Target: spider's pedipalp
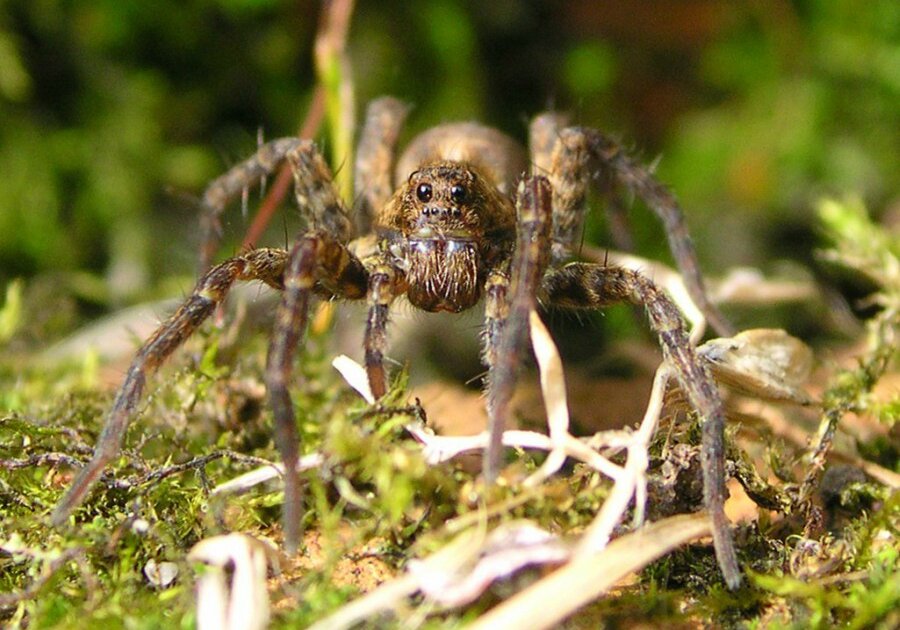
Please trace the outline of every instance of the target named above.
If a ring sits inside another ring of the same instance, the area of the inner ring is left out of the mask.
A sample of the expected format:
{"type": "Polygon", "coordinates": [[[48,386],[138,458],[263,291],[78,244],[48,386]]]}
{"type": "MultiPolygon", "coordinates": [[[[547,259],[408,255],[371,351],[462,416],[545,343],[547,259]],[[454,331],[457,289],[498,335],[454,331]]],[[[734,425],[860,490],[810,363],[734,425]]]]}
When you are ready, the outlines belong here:
{"type": "Polygon", "coordinates": [[[390,305],[396,296],[402,294],[406,288],[403,276],[391,262],[390,257],[381,252],[365,262],[369,270],[369,280],[367,294],[368,314],[364,337],[365,365],[371,392],[375,399],[381,398],[387,391],[387,379],[383,364],[384,354],[387,344],[386,332],[390,305]]]}
{"type": "Polygon", "coordinates": [[[287,261],[287,251],[276,249],[258,249],[227,260],[213,267],[200,278],[190,296],[156,331],[142,346],[132,362],[124,382],[118,391],[91,460],[81,471],[50,517],[53,525],[60,525],[83,500],[99,478],[103,469],[119,452],[124,436],[144,389],[146,381],[157,369],[209,316],[224,298],[236,280],[258,280],[276,288],[281,288],[283,272],[287,261]]]}
{"type": "Polygon", "coordinates": [[[507,265],[503,264],[491,271],[485,284],[485,323],[483,331],[482,362],[490,371],[497,361],[497,354],[504,324],[509,314],[508,296],[510,280],[507,265]]]}
{"type": "Polygon", "coordinates": [[[665,358],[692,405],[702,417],[702,462],[705,503],[712,519],[714,544],[718,562],[729,588],[737,588],[741,580],[735,552],[724,510],[725,491],[724,448],[725,411],[718,389],[708,368],[692,346],[680,312],[670,298],[645,276],[630,269],[587,263],[573,263],[548,273],[541,286],[541,298],[550,305],[578,309],[598,309],[615,303],[626,302],[644,307],[653,330],[658,336],[665,358]]]}

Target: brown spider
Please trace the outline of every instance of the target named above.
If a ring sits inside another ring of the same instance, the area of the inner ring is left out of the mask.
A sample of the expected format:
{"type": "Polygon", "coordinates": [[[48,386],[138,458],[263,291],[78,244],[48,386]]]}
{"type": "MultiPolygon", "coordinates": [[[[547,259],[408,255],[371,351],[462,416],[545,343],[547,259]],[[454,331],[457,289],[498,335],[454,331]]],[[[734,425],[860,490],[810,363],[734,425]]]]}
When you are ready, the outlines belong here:
{"type": "Polygon", "coordinates": [[[374,233],[351,241],[355,230],[349,212],[332,185],[330,172],[313,142],[292,138],[272,141],[210,184],[204,196],[204,263],[209,263],[218,245],[219,217],[228,203],[287,159],[293,172],[297,202],[309,225],[290,249],[257,248],[212,266],[203,274],[189,298],[140,348],[116,397],[93,456],[55,509],[52,519],[58,525],[81,503],[109,461],[117,454],[148,377],[211,315],[236,280],[258,280],[283,292],[269,348],[265,378],[274,415],[275,439],[285,466],[284,540],[291,551],[298,544],[301,501],[297,464],[298,438],[289,390],[294,353],[304,331],[311,297],[366,299],[369,307],[365,336],[365,363],[371,390],[379,398],[387,391],[383,363],[389,307],[395,298],[404,294],[413,306],[426,311],[461,312],[485,299],[484,362],[488,368],[488,400],[491,440],[484,459],[484,475],[490,482],[499,472],[502,432],[520,353],[527,347],[529,310],[536,304],[593,310],[619,301],[642,305],[687,398],[703,418],[703,464],[706,505],[712,516],[716,555],[728,585],[735,588],[741,580],[724,510],[723,405],[708,369],[693,350],[678,308],[649,279],[630,269],[584,262],[569,262],[581,230],[587,189],[597,168],[642,198],[664,221],[672,250],[693,297],[717,331],[727,333],[728,326],[707,298],[681,211],[669,192],[609,138],[594,129],[567,127],[557,114],[540,115],[531,125],[531,175],[523,178],[514,197],[515,182],[529,169],[526,153],[516,142],[496,130],[472,123],[446,124],[425,132],[412,141],[391,173],[396,142],[407,108],[394,98],[381,98],[369,106],[359,148],[355,184],[360,200],[359,223],[374,233]]]}

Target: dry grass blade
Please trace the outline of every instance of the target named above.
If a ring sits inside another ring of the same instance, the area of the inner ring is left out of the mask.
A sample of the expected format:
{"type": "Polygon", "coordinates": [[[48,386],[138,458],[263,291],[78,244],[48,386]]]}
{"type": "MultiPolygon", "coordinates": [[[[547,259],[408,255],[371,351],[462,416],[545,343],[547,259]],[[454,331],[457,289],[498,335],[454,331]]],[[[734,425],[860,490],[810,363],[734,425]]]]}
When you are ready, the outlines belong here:
{"type": "Polygon", "coordinates": [[[536,485],[559,470],[565,462],[566,456],[565,445],[568,440],[573,439],[569,432],[569,418],[564,375],[561,359],[552,338],[537,313],[533,310],[529,313],[532,345],[539,365],[541,388],[545,405],[552,448],[541,468],[525,480],[525,485],[536,485]]]}
{"type": "Polygon", "coordinates": [[[377,588],[364,596],[347,604],[331,615],[313,625],[310,630],[337,630],[350,627],[371,617],[397,608],[399,602],[419,591],[422,587],[423,578],[430,579],[439,574],[455,574],[476,557],[485,540],[485,525],[482,520],[477,526],[469,528],[436,552],[424,559],[416,562],[417,571],[408,571],[403,575],[382,584],[377,588]]]}
{"type": "Polygon", "coordinates": [[[414,576],[406,574],[401,577],[385,582],[365,596],[351,602],[328,617],[319,621],[308,628],[308,630],[340,630],[355,626],[397,606],[399,602],[415,593],[418,589],[418,581],[414,576]]]}
{"type": "Polygon", "coordinates": [[[624,469],[625,473],[618,479],[596,517],[579,544],[579,550],[584,553],[593,552],[604,548],[608,542],[616,525],[620,522],[633,496],[635,500],[635,524],[639,526],[643,521],[647,493],[646,488],[646,472],[649,462],[647,449],[655,431],[662,408],[669,376],[669,369],[664,365],[657,370],[645,415],[639,428],[628,445],[628,455],[624,469]]]}
{"type": "Polygon", "coordinates": [[[501,524],[485,535],[480,528],[473,528],[458,537],[468,541],[468,554],[451,551],[451,545],[423,561],[410,561],[408,571],[418,577],[421,592],[430,600],[444,607],[458,607],[466,605],[475,600],[496,581],[509,576],[526,566],[543,565],[557,565],[568,561],[571,555],[571,545],[528,521],[512,521],[501,524]]]}
{"type": "MultiPolygon", "coordinates": [[[[284,468],[283,464],[273,462],[250,471],[216,486],[210,493],[213,496],[243,493],[253,487],[271,480],[283,478],[284,468]]],[[[325,458],[319,453],[312,453],[303,456],[298,460],[297,471],[300,472],[321,466],[325,458]]]]}
{"type": "MultiPolygon", "coordinates": [[[[353,87],[350,78],[350,67],[346,51],[346,42],[354,6],[353,0],[336,0],[325,4],[316,36],[316,63],[320,79],[314,90],[305,118],[300,127],[298,137],[308,139],[315,137],[326,114],[326,101],[330,109],[328,113],[331,123],[337,149],[337,155],[343,160],[351,160],[351,154],[343,151],[352,150],[353,117],[354,107],[353,87]]],[[[286,163],[279,170],[274,185],[262,203],[242,242],[242,248],[249,249],[257,245],[272,217],[289,190],[293,179],[289,167],[286,163]]],[[[349,191],[349,177],[339,171],[336,176],[340,182],[348,181],[341,189],[346,199],[349,191]]]]}
{"type": "Polygon", "coordinates": [[[529,315],[530,330],[533,348],[538,362],[542,393],[547,416],[551,447],[547,458],[541,468],[523,482],[525,486],[535,486],[557,472],[563,465],[567,456],[580,460],[613,479],[620,479],[623,473],[622,469],[569,433],[570,422],[562,362],[554,341],[536,311],[532,310],[529,315]]]}
{"type": "Polygon", "coordinates": [[[582,554],[560,569],[495,607],[469,626],[470,630],[483,630],[495,628],[526,628],[536,629],[553,627],[585,605],[596,599],[627,575],[641,569],[658,558],[685,543],[710,534],[710,522],[704,514],[674,516],[615,540],[603,551],[593,554],[582,554]]]}
{"type": "MultiPolygon", "coordinates": [[[[325,112],[328,122],[333,148],[331,159],[332,165],[353,164],[353,148],[355,104],[352,68],[346,45],[351,19],[354,9],[354,0],[333,0],[325,5],[314,47],[317,74],[320,85],[324,88],[325,112]]],[[[353,182],[350,169],[336,168],[334,178],[343,199],[351,199],[353,182]]]]}
{"type": "MultiPolygon", "coordinates": [[[[568,434],[568,412],[566,407],[564,378],[559,357],[551,338],[535,313],[532,320],[534,335],[541,340],[539,352],[548,355],[555,354],[558,367],[548,379],[552,382],[552,393],[545,393],[545,399],[553,401],[550,436],[531,431],[514,430],[504,431],[502,439],[503,446],[550,451],[552,461],[554,452],[562,453],[561,458],[535,475],[528,485],[535,485],[557,470],[562,464],[566,455],[577,459],[615,480],[622,475],[622,469],[595,451],[606,441],[593,439],[593,447],[568,434]]],[[[412,421],[404,427],[423,446],[426,459],[431,465],[450,460],[461,454],[486,449],[489,438],[487,432],[468,436],[444,436],[436,435],[418,421],[412,421]]],[[[345,355],[341,355],[332,361],[333,367],[338,370],[347,382],[370,404],[374,403],[364,367],[345,355]]]]}

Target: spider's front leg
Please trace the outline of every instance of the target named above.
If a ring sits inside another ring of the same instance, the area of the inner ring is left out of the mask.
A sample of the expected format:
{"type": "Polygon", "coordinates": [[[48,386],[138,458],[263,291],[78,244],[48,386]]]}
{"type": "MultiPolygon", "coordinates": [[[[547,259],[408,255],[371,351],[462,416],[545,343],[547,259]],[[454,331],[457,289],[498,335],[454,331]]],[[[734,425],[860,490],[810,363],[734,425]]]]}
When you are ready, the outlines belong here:
{"type": "Polygon", "coordinates": [[[704,500],[712,520],[713,539],[718,563],[728,586],[733,589],[740,585],[741,577],[724,507],[725,494],[724,441],[725,411],[718,389],[708,368],[692,346],[681,315],[674,303],[649,279],[633,270],[587,263],[572,263],[547,275],[541,289],[542,299],[551,305],[574,309],[597,309],[616,303],[625,302],[645,307],[652,328],[659,338],[665,358],[690,402],[702,417],[702,447],[701,458],[704,486],[704,500]]]}
{"type": "Polygon", "coordinates": [[[288,550],[296,549],[299,536],[300,493],[296,465],[298,446],[292,406],[287,389],[290,379],[292,358],[304,329],[312,291],[331,297],[358,299],[365,295],[368,277],[365,267],[344,245],[353,230],[350,219],[331,182],[330,172],[313,142],[287,139],[267,144],[257,154],[219,178],[207,191],[207,197],[221,195],[223,204],[227,195],[247,184],[248,173],[270,172],[279,165],[271,160],[289,160],[294,178],[296,199],[311,227],[289,253],[279,249],[258,249],[230,259],[213,267],[202,276],[191,296],[154,334],[140,349],[115,400],[97,444],[94,456],[81,472],[52,515],[53,524],[61,524],[82,501],[100,476],[104,467],[118,452],[147,380],[163,361],[185,341],[214,310],[236,280],[260,280],[276,288],[285,290],[285,296],[279,308],[267,362],[266,379],[275,415],[276,442],[285,463],[285,539],[288,550]]]}
{"type": "Polygon", "coordinates": [[[529,312],[535,307],[537,290],[544,272],[549,262],[549,240],[552,210],[550,185],[545,177],[529,177],[520,183],[517,198],[517,240],[510,267],[510,277],[508,294],[506,284],[506,273],[502,264],[496,267],[489,276],[486,291],[486,318],[484,358],[488,366],[488,385],[489,443],[484,455],[483,473],[487,482],[496,479],[500,469],[502,450],[502,438],[521,354],[529,339],[529,312]]]}
{"type": "Polygon", "coordinates": [[[275,323],[267,357],[266,382],[273,413],[276,444],[281,454],[285,469],[284,539],[287,551],[293,554],[299,542],[301,509],[302,505],[297,465],[299,449],[295,416],[289,390],[294,356],[306,326],[310,301],[314,292],[330,297],[358,299],[364,296],[369,276],[363,264],[345,245],[353,230],[348,212],[332,183],[331,173],[312,141],[303,141],[286,154],[294,177],[296,203],[313,228],[300,237],[292,249],[284,275],[284,294],[276,314],[275,323]]]}
{"type": "Polygon", "coordinates": [[[285,497],[283,518],[285,546],[289,554],[295,552],[299,543],[302,500],[297,466],[299,455],[299,443],[293,406],[289,391],[294,356],[306,327],[310,301],[314,291],[350,299],[359,299],[364,295],[368,277],[365,267],[346,247],[327,232],[319,230],[310,232],[301,237],[291,250],[289,261],[284,273],[284,295],[276,314],[274,329],[268,352],[266,371],[266,383],[274,418],[275,440],[284,464],[285,497]]]}

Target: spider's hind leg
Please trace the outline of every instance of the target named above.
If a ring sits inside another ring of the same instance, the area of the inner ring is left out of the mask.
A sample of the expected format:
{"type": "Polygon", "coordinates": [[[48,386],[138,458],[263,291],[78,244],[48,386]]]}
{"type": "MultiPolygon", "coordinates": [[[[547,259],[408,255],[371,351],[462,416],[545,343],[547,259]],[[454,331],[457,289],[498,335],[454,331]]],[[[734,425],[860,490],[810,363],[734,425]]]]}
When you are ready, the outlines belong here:
{"type": "Polygon", "coordinates": [[[396,143],[410,107],[394,97],[382,97],[370,103],[366,111],[365,120],[357,150],[354,172],[354,191],[357,198],[357,219],[358,233],[363,234],[369,232],[374,217],[389,201],[394,191],[393,180],[393,172],[396,143]]]}
{"type": "MultiPolygon", "coordinates": [[[[558,138],[548,157],[547,149],[535,149],[535,160],[548,169],[547,175],[553,187],[554,226],[553,231],[553,259],[560,263],[570,256],[580,236],[584,217],[586,193],[591,179],[591,164],[599,165],[603,176],[598,183],[602,193],[608,196],[616,184],[625,187],[643,201],[662,220],[671,251],[689,294],[716,332],[724,336],[733,336],[733,328],[709,297],[700,270],[696,252],[685,222],[684,213],[670,191],[653,177],[649,170],[637,162],[615,141],[595,129],[580,127],[559,128],[560,121],[549,127],[558,138]]],[[[535,127],[544,123],[546,115],[534,120],[531,137],[535,138],[535,127]]],[[[617,204],[621,202],[613,194],[613,223],[617,220],[617,204]]],[[[537,137],[547,138],[549,134],[544,132],[537,137]]]]}
{"type": "Polygon", "coordinates": [[[724,434],[725,410],[718,389],[708,368],[692,346],[681,314],[670,298],[645,276],[630,269],[587,263],[573,263],[547,274],[541,288],[542,297],[551,305],[577,309],[598,309],[621,301],[645,307],[651,327],[658,337],[665,357],[691,404],[702,417],[702,463],[704,487],[704,501],[712,519],[714,544],[718,563],[728,586],[733,589],[739,586],[741,579],[733,543],[724,510],[725,490],[724,434]]]}

